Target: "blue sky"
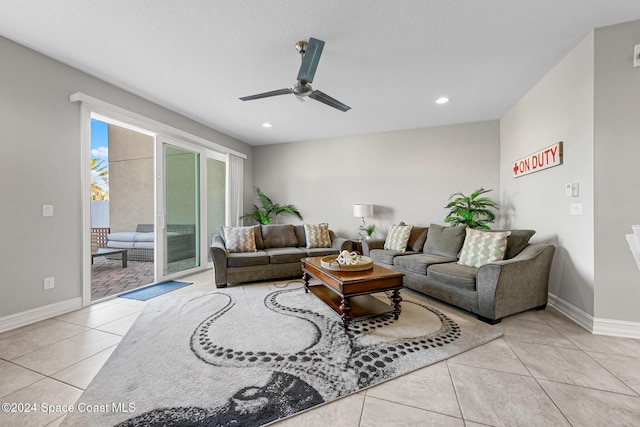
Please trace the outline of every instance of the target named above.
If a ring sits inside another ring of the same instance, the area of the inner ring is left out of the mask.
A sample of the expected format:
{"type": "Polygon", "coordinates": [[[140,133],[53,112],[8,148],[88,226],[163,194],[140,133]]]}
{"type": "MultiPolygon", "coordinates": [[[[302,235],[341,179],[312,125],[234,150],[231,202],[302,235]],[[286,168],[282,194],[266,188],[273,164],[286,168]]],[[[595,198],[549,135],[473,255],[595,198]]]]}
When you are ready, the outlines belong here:
{"type": "MultiPolygon", "coordinates": [[[[108,169],[108,130],[107,123],[92,118],[91,123],[91,153],[90,157],[103,160],[104,164],[108,169]]],[[[92,181],[96,182],[99,186],[108,191],[109,189],[108,185],[100,178],[96,179],[97,177],[95,171],[91,170],[92,181]]]]}
{"type": "Polygon", "coordinates": [[[107,123],[95,119],[91,119],[91,157],[94,158],[104,159],[106,162],[108,155],[108,132],[107,123]]]}

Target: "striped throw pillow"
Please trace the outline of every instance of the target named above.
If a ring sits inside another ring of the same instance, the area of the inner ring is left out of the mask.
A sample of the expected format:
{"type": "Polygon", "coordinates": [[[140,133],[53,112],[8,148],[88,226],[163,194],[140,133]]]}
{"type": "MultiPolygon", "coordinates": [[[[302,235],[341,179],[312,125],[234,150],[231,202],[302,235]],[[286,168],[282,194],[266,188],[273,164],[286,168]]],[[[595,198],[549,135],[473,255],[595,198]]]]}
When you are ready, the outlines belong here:
{"type": "Polygon", "coordinates": [[[392,224],[389,229],[384,245],[384,249],[394,251],[401,252],[405,252],[412,228],[412,225],[396,225],[392,224]]]}
{"type": "Polygon", "coordinates": [[[327,223],[322,223],[320,224],[304,224],[304,227],[306,239],[306,248],[330,248],[332,244],[330,237],[327,223]]]}
{"type": "Polygon", "coordinates": [[[225,246],[228,252],[257,252],[256,246],[254,228],[253,226],[243,227],[228,227],[223,227],[225,246]]]}
{"type": "Polygon", "coordinates": [[[459,264],[477,268],[486,264],[503,259],[506,251],[507,243],[507,238],[511,233],[510,231],[502,232],[492,232],[466,228],[466,235],[458,263],[459,264]]]}

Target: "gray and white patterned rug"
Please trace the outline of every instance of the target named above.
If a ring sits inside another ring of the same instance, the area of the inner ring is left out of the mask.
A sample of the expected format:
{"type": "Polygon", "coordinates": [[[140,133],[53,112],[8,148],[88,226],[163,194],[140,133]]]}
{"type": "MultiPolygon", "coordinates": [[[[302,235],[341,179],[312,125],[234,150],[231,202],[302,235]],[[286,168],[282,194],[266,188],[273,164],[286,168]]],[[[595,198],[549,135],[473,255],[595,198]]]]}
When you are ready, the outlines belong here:
{"type": "Polygon", "coordinates": [[[180,295],[168,294],[153,301],[148,305],[75,406],[92,410],[68,414],[65,426],[231,426],[258,426],[335,399],[458,354],[501,336],[501,331],[479,321],[467,314],[441,304],[436,308],[423,296],[403,290],[402,312],[398,321],[389,315],[352,322],[349,332],[345,332],[339,316],[297,282],[285,287],[269,284],[253,284],[214,291],[180,295]]]}

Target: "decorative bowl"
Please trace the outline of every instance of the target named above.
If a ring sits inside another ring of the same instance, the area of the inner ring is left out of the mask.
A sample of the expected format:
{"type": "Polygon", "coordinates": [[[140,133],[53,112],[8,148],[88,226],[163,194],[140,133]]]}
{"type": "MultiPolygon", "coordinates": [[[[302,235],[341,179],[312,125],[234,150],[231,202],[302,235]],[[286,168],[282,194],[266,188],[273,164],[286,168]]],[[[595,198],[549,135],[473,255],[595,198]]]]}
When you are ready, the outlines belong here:
{"type": "Polygon", "coordinates": [[[329,270],[338,271],[363,271],[368,270],[373,268],[373,261],[371,258],[364,256],[359,256],[358,262],[355,264],[346,265],[344,264],[342,265],[337,262],[336,259],[339,255],[331,255],[321,258],[321,267],[329,270]]]}

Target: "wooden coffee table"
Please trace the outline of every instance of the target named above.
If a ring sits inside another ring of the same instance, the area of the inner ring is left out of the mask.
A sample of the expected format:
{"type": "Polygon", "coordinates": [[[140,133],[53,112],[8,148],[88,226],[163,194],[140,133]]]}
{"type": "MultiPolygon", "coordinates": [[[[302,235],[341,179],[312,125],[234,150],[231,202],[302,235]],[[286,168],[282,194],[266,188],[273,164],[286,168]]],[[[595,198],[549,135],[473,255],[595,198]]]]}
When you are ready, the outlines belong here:
{"type": "Polygon", "coordinates": [[[396,321],[401,313],[401,300],[400,291],[403,286],[403,274],[374,264],[372,269],[359,272],[347,271],[338,271],[326,269],[321,266],[321,257],[302,258],[303,278],[306,292],[310,291],[324,302],[341,316],[346,331],[352,319],[370,317],[393,312],[396,321]],[[369,294],[391,290],[390,306],[369,294]],[[308,285],[311,277],[318,279],[322,285],[308,285]]]}

